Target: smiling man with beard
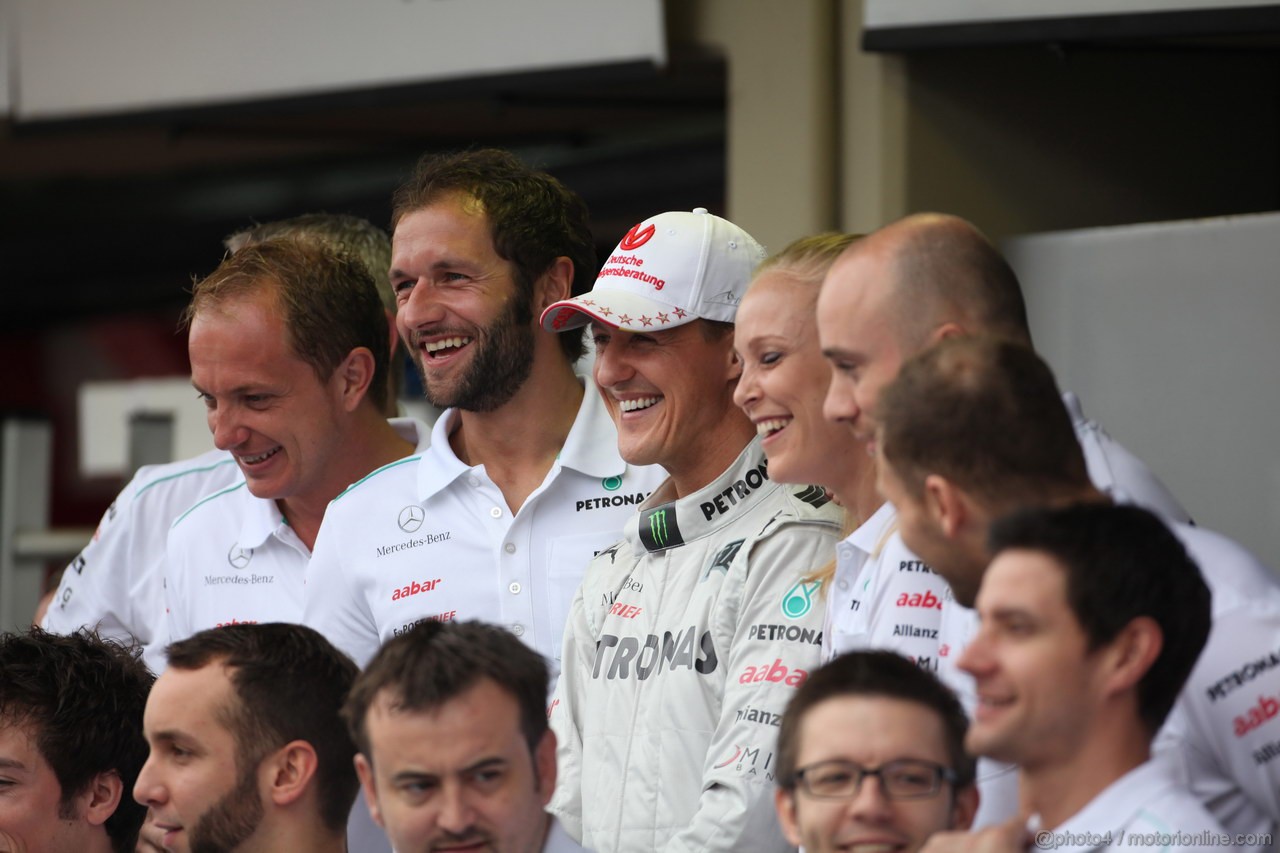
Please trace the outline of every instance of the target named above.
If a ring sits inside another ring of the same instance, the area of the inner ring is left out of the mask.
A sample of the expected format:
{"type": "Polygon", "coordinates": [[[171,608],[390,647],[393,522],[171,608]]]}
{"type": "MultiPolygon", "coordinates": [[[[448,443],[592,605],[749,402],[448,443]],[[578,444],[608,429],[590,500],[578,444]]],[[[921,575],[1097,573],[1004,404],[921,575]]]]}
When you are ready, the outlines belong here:
{"type": "Polygon", "coordinates": [[[354,485],[330,505],[309,569],[305,620],[363,665],[385,641],[421,622],[478,619],[502,625],[558,666],[561,638],[573,594],[592,556],[616,541],[626,520],[665,474],[655,466],[630,466],[618,452],[615,427],[598,395],[586,392],[573,364],[585,353],[582,333],[559,336],[537,325],[545,307],[588,288],[597,268],[583,200],[550,175],[534,171],[509,152],[485,150],[424,158],[393,199],[392,286],[398,297],[397,327],[420,371],[428,401],[446,410],[436,423],[428,450],[384,467],[354,485]]]}
{"type": "Polygon", "coordinates": [[[356,666],[317,633],[302,626],[279,624],[239,625],[204,631],[168,647],[168,668],[150,693],[143,724],[151,752],[134,786],[134,797],[153,811],[165,848],[173,853],[228,853],[232,851],[305,851],[340,853],[346,849],[346,821],[359,786],[353,765],[355,748],[339,716],[340,708],[356,676],[356,666]]]}

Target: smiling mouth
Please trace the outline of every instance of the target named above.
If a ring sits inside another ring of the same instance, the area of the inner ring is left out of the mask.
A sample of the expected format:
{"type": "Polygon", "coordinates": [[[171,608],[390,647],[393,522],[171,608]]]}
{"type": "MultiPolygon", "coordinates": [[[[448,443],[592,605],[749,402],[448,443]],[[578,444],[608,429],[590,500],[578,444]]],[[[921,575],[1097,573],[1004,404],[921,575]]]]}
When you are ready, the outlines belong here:
{"type": "Polygon", "coordinates": [[[646,409],[658,403],[662,398],[657,396],[618,401],[622,412],[632,412],[646,409]]]}
{"type": "Polygon", "coordinates": [[[239,460],[243,463],[249,465],[256,465],[265,461],[275,455],[282,450],[282,447],[278,446],[266,452],[255,456],[243,455],[239,456],[239,460]]]}
{"type": "Polygon", "coordinates": [[[762,437],[766,438],[780,431],[790,424],[792,417],[784,417],[782,418],[774,418],[761,421],[756,424],[758,434],[762,437]]]}
{"type": "Polygon", "coordinates": [[[839,845],[839,849],[843,851],[850,851],[850,853],[890,853],[901,848],[903,845],[897,842],[879,841],[873,842],[851,842],[839,845]]]}
{"type": "Polygon", "coordinates": [[[471,343],[474,338],[467,336],[456,336],[422,343],[420,348],[429,359],[438,359],[450,355],[471,343]]]}

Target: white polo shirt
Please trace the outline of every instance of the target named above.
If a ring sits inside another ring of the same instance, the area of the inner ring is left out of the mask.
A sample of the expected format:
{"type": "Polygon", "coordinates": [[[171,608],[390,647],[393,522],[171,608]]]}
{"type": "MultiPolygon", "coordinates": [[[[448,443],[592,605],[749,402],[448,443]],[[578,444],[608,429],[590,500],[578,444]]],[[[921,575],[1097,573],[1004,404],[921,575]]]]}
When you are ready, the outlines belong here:
{"type": "Polygon", "coordinates": [[[1040,829],[1034,816],[1028,831],[1036,841],[1032,848],[1072,853],[1101,850],[1147,850],[1156,853],[1176,853],[1180,851],[1237,850],[1238,845],[1191,794],[1184,789],[1162,768],[1150,761],[1133,769],[1103,790],[1082,809],[1052,830],[1040,829]]]}
{"type": "Polygon", "coordinates": [[[377,470],[330,503],[309,570],[304,622],[318,630],[363,667],[383,642],[424,620],[481,620],[503,625],[548,659],[554,676],[558,673],[562,636],[572,599],[593,556],[618,540],[627,519],[666,475],[658,466],[629,466],[618,453],[615,427],[597,393],[589,388],[561,451],[544,480],[514,515],[483,465],[467,466],[453,453],[448,436],[458,425],[458,413],[450,409],[437,421],[429,450],[377,470]]]}
{"type": "Polygon", "coordinates": [[[128,643],[136,641],[143,647],[143,660],[155,673],[164,669],[164,651],[169,639],[164,598],[165,543],[171,522],[198,499],[243,479],[230,453],[214,450],[188,460],[140,467],[103,516],[92,539],[65,570],[55,597],[41,626],[52,633],[68,634],[82,627],[96,628],[101,636],[128,643]]]}
{"type": "Polygon", "coordinates": [[[938,634],[943,602],[952,596],[948,584],[906,546],[897,528],[896,508],[886,502],[859,528],[837,545],[836,570],[827,611],[827,626],[824,631],[824,661],[848,651],[873,648],[897,651],[931,672],[938,670],[938,634]]]}
{"type": "MultiPolygon", "coordinates": [[[[1237,543],[1211,531],[1183,524],[1169,524],[1200,568],[1211,593],[1213,622],[1210,636],[1169,718],[1152,745],[1155,757],[1230,833],[1274,833],[1280,821],[1280,579],[1237,543]]],[[[942,678],[958,695],[969,713],[977,706],[973,678],[955,667],[955,661],[979,627],[976,612],[950,601],[943,610],[942,678]]],[[[988,825],[1012,816],[1017,806],[1017,790],[1007,777],[995,781],[997,769],[1009,767],[984,760],[979,761],[979,785],[984,802],[974,826],[988,825]]]]}
{"type": "MultiPolygon", "coordinates": [[[[304,585],[311,553],[289,525],[274,500],[256,498],[243,480],[203,498],[175,520],[168,534],[165,580],[170,638],[176,642],[202,630],[232,624],[274,622],[299,623],[302,619],[304,585]]],[[[410,442],[421,452],[429,435],[427,427],[416,419],[389,419],[399,436],[410,442]]]]}

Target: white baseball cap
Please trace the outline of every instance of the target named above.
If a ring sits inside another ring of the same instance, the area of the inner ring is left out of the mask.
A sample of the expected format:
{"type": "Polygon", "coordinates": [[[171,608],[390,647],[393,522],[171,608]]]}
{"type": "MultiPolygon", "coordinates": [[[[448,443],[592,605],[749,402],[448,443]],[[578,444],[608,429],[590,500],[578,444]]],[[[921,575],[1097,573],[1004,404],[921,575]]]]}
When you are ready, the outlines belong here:
{"type": "Polygon", "coordinates": [[[590,293],[551,304],[540,317],[544,330],[558,332],[579,328],[594,320],[625,331],[640,332],[672,328],[699,318],[730,323],[757,267],[766,257],[765,250],[755,239],[734,224],[699,207],[691,212],[664,212],[633,226],[607,259],[590,293]]]}

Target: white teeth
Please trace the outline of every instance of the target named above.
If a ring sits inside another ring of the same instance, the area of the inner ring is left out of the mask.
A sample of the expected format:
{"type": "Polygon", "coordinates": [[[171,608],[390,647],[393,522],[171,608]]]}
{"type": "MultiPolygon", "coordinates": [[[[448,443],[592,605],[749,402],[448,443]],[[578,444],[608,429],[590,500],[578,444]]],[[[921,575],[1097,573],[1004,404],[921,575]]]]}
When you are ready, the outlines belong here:
{"type": "Polygon", "coordinates": [[[758,435],[765,436],[782,429],[790,422],[791,418],[777,418],[759,422],[757,426],[758,435]]]}
{"type": "Polygon", "coordinates": [[[424,343],[423,348],[428,354],[433,353],[444,349],[460,347],[472,341],[472,337],[453,337],[431,342],[424,343]]]}
{"type": "Polygon", "coordinates": [[[650,397],[619,401],[621,410],[625,412],[635,411],[647,408],[657,403],[662,398],[656,397],[650,397]]]}
{"type": "Polygon", "coordinates": [[[282,448],[277,447],[267,452],[256,456],[241,456],[241,459],[247,464],[256,464],[264,461],[279,452],[282,448]]]}

